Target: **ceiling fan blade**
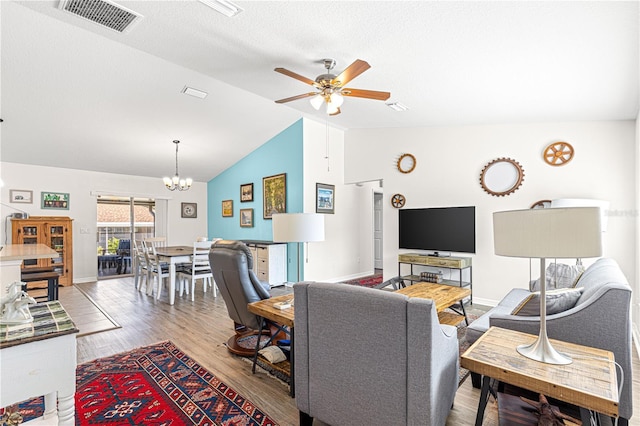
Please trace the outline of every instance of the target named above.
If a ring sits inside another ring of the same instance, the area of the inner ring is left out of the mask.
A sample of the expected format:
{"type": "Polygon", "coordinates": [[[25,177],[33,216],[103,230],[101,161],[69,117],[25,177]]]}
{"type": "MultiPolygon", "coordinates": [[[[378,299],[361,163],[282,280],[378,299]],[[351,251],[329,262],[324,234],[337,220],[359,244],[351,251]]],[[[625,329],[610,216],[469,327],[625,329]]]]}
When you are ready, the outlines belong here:
{"type": "Polygon", "coordinates": [[[277,103],[284,103],[300,99],[317,95],[319,93],[313,92],[309,92],[311,93],[307,93],[287,98],[274,101],[277,103]]]}
{"type": "Polygon", "coordinates": [[[365,61],[357,59],[339,75],[331,81],[331,84],[341,87],[370,68],[370,65],[365,61]]]}
{"type": "Polygon", "coordinates": [[[357,97],[378,100],[387,100],[390,96],[390,92],[375,91],[369,90],[356,89],[348,88],[343,88],[340,93],[344,96],[357,97]]]}
{"type": "Polygon", "coordinates": [[[284,68],[275,68],[274,71],[278,72],[298,80],[310,85],[315,86],[315,81],[288,70],[284,68]]]}

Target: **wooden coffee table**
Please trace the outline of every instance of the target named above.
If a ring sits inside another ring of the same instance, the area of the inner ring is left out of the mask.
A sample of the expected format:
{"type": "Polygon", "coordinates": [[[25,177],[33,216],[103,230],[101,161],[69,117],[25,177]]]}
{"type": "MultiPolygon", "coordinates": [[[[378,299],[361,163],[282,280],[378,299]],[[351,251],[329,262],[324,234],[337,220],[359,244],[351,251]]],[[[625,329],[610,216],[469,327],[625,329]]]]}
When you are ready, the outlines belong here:
{"type": "Polygon", "coordinates": [[[555,340],[550,340],[557,350],[570,356],[574,360],[569,365],[556,365],[544,363],[527,358],[518,353],[516,349],[519,345],[533,343],[537,336],[492,326],[461,357],[461,366],[484,376],[475,426],[481,426],[489,394],[489,383],[491,378],[581,407],[583,425],[588,418],[588,409],[613,417],[617,417],[619,401],[613,352],[555,340]]]}
{"type": "Polygon", "coordinates": [[[471,295],[471,290],[467,287],[462,287],[423,282],[421,282],[395,291],[395,293],[403,294],[409,297],[414,297],[430,299],[434,300],[440,323],[456,326],[463,320],[468,324],[466,313],[463,302],[463,299],[471,295]],[[461,314],[456,313],[446,312],[444,310],[451,307],[459,302],[461,308],[461,314]]]}
{"type": "MultiPolygon", "coordinates": [[[[440,323],[442,324],[457,325],[463,320],[467,320],[462,301],[464,298],[470,296],[471,292],[469,288],[429,283],[420,283],[395,291],[396,293],[403,294],[409,297],[415,297],[433,299],[435,303],[440,323]],[[460,303],[462,310],[462,315],[443,311],[456,303],[460,303]]],[[[290,391],[292,396],[295,396],[294,379],[294,318],[293,293],[290,292],[286,294],[273,297],[248,304],[248,310],[253,313],[264,318],[286,326],[290,327],[291,331],[290,376],[291,380],[290,391]],[[277,309],[274,304],[286,301],[292,303],[291,307],[284,309],[277,309]]]]}

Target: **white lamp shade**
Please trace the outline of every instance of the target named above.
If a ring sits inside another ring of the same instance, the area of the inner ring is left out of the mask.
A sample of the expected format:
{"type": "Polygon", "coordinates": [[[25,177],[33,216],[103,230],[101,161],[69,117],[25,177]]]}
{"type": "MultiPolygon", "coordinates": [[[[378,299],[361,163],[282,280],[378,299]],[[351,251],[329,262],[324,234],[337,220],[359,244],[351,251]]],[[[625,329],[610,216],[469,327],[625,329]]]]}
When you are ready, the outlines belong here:
{"type": "Polygon", "coordinates": [[[273,238],[273,242],[305,242],[324,241],[324,215],[312,213],[286,213],[282,214],[272,214],[273,238]]]}
{"type": "Polygon", "coordinates": [[[599,207],[577,207],[573,208],[533,209],[497,212],[493,213],[494,237],[494,250],[497,255],[513,257],[536,258],[578,258],[599,257],[602,253],[601,215],[599,207]]]}
{"type": "Polygon", "coordinates": [[[578,207],[599,207],[601,216],[601,224],[602,232],[607,232],[607,226],[608,220],[607,211],[609,210],[610,204],[608,201],[593,199],[562,198],[564,199],[555,199],[551,200],[550,208],[555,208],[578,207]]]}
{"type": "Polygon", "coordinates": [[[322,95],[318,94],[310,99],[310,102],[313,107],[318,111],[324,102],[324,99],[322,95]]]}

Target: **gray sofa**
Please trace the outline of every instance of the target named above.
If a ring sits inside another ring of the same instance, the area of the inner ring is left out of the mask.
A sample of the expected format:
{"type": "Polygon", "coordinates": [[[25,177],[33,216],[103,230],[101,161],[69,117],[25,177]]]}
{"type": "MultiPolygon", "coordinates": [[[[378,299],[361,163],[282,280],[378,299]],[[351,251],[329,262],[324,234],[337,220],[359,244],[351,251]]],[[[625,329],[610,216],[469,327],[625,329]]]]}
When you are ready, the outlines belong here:
{"type": "Polygon", "coordinates": [[[295,377],[296,403],[300,413],[300,425],[310,425],[314,418],[332,426],[349,425],[420,425],[443,426],[453,403],[458,384],[458,344],[456,327],[439,324],[433,300],[412,298],[397,293],[335,283],[314,283],[302,282],[294,285],[295,321],[294,337],[295,345],[295,377]]]}
{"type": "MultiPolygon", "coordinates": [[[[563,312],[547,316],[547,331],[550,338],[612,351],[616,361],[621,365],[624,375],[623,388],[620,395],[619,413],[620,417],[619,425],[626,425],[633,412],[632,399],[632,335],[630,309],[631,305],[631,289],[627,280],[616,262],[612,259],[602,258],[587,268],[577,281],[574,287],[584,289],[574,307],[563,312]]],[[[517,288],[510,291],[498,305],[470,324],[467,330],[466,338],[472,344],[491,326],[495,326],[524,332],[537,335],[539,331],[539,316],[518,316],[510,314],[522,300],[530,294],[529,290],[517,288]]]]}

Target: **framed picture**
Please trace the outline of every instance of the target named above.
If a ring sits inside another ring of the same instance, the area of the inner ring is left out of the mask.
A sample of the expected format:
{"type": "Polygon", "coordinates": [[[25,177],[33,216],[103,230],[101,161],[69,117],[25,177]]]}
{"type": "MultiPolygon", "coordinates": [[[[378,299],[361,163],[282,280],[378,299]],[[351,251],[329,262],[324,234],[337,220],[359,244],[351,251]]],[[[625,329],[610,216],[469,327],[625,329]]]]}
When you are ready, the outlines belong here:
{"type": "Polygon", "coordinates": [[[182,203],[181,204],[181,217],[184,218],[197,218],[197,203],[192,203],[184,202],[182,203]]]}
{"type": "Polygon", "coordinates": [[[318,183],[316,183],[316,213],[334,214],[335,202],[335,186],[333,185],[318,183]]]}
{"type": "Polygon", "coordinates": [[[222,217],[232,217],[233,215],[233,200],[223,200],[222,203],[222,217]]]}
{"type": "Polygon", "coordinates": [[[246,209],[240,209],[240,227],[253,227],[253,213],[254,209],[252,208],[248,208],[246,209]]]}
{"type": "Polygon", "coordinates": [[[47,192],[41,192],[41,209],[62,209],[69,210],[69,193],[47,192]]]}
{"type": "Polygon", "coordinates": [[[249,183],[245,184],[240,185],[240,201],[243,202],[249,202],[253,201],[253,183],[249,183]]]}
{"type": "Polygon", "coordinates": [[[275,175],[263,178],[263,219],[271,219],[274,213],[286,213],[286,173],[275,175]]]}
{"type": "Polygon", "coordinates": [[[33,204],[33,191],[29,190],[10,190],[10,203],[24,203],[33,204]]]}

